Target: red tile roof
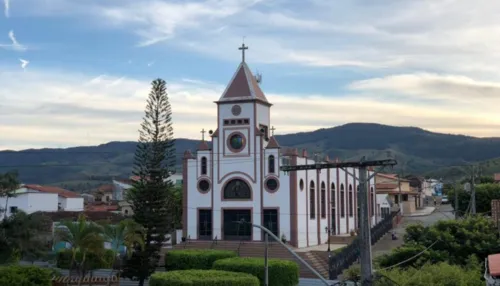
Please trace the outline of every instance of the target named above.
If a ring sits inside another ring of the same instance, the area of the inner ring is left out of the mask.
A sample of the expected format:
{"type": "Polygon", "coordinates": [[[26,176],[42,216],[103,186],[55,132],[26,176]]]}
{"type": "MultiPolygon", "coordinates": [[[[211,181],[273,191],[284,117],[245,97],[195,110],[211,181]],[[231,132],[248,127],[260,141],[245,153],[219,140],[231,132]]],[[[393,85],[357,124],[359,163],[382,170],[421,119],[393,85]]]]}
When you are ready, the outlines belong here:
{"type": "Polygon", "coordinates": [[[267,99],[261,89],[254,76],[245,62],[242,62],[237,69],[231,81],[222,95],[219,101],[246,100],[252,99],[257,100],[268,103],[267,99]]]}
{"type": "Polygon", "coordinates": [[[270,137],[268,144],[266,148],[269,149],[273,149],[280,148],[280,146],[278,142],[277,141],[273,135],[272,137],[270,137]]]}
{"type": "Polygon", "coordinates": [[[134,181],[130,179],[115,179],[113,180],[124,184],[131,185],[135,182],[134,181]]]}
{"type": "Polygon", "coordinates": [[[398,188],[398,184],[392,183],[377,183],[376,185],[376,189],[379,190],[385,190],[394,189],[398,188]]]}
{"type": "Polygon", "coordinates": [[[28,185],[24,185],[25,188],[38,191],[44,193],[53,193],[57,194],[62,197],[69,198],[77,198],[81,197],[79,194],[74,192],[63,189],[58,187],[49,186],[45,186],[29,184],[28,185]]]}
{"type": "Polygon", "coordinates": [[[106,185],[102,185],[98,187],[98,191],[105,193],[108,192],[113,192],[114,188],[114,185],[112,184],[104,184],[106,185]]]}
{"type": "MultiPolygon", "coordinates": [[[[391,174],[379,173],[375,176],[379,176],[384,178],[396,180],[397,182],[398,178],[398,175],[396,174],[391,174]]],[[[402,178],[400,178],[400,181],[405,182],[409,182],[409,180],[402,178]]]]}
{"type": "Polygon", "coordinates": [[[210,150],[208,143],[204,140],[202,140],[199,145],[198,147],[198,151],[205,151],[210,150]]]}
{"type": "Polygon", "coordinates": [[[494,254],[488,256],[488,264],[489,272],[491,276],[500,276],[500,254],[494,254]]]}
{"type": "Polygon", "coordinates": [[[494,173],[494,179],[496,182],[500,182],[500,173],[496,173],[495,175],[494,173]]]}
{"type": "Polygon", "coordinates": [[[88,204],[85,207],[85,211],[93,212],[112,211],[116,211],[120,208],[119,207],[116,203],[110,203],[98,202],[94,202],[96,203],[88,204]]]}

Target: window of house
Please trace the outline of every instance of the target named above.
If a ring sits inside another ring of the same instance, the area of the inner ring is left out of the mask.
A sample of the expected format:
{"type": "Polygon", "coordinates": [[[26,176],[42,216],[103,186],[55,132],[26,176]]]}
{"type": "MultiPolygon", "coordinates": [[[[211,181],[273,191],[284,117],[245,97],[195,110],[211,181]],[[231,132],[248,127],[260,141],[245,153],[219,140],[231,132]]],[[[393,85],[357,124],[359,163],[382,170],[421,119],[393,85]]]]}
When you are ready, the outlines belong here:
{"type": "Polygon", "coordinates": [[[275,171],[275,157],[272,155],[270,155],[268,159],[268,169],[269,173],[274,173],[275,171]]]}
{"type": "Polygon", "coordinates": [[[13,214],[17,213],[18,209],[18,207],[16,206],[11,206],[10,209],[10,213],[13,214]]]}
{"type": "Polygon", "coordinates": [[[404,201],[408,201],[408,195],[407,194],[403,194],[402,199],[404,201]]]}
{"type": "Polygon", "coordinates": [[[321,185],[321,199],[320,197],[321,205],[321,218],[326,218],[326,187],[324,182],[322,182],[321,185]]]}
{"type": "Polygon", "coordinates": [[[394,195],[394,202],[395,204],[399,204],[399,195],[394,195]]]}
{"type": "Polygon", "coordinates": [[[344,186],[345,185],[341,184],[340,193],[340,201],[341,217],[344,218],[345,216],[345,195],[344,186]]]}
{"type": "Polygon", "coordinates": [[[354,213],[353,208],[353,191],[351,183],[349,186],[348,198],[349,202],[349,208],[348,210],[350,218],[351,216],[352,218],[354,213]]]}
{"type": "Polygon", "coordinates": [[[244,120],[244,124],[249,124],[249,119],[244,119],[243,122],[244,120]]]}
{"type": "Polygon", "coordinates": [[[316,214],[315,205],[315,185],[313,181],[311,181],[310,184],[310,219],[315,219],[316,214]]]}
{"type": "Polygon", "coordinates": [[[206,157],[202,157],[201,162],[201,175],[206,175],[207,173],[207,159],[206,157]]]}

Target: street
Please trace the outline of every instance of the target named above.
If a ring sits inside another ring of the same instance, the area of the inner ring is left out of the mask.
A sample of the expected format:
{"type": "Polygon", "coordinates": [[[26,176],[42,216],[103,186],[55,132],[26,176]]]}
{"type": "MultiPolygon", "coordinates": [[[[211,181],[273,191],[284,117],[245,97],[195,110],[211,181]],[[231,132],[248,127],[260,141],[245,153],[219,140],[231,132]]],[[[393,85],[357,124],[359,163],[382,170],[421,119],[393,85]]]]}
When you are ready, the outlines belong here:
{"type": "Polygon", "coordinates": [[[403,244],[403,237],[405,233],[405,230],[408,225],[419,223],[423,224],[425,226],[429,226],[441,220],[454,219],[453,209],[450,204],[443,205],[437,206],[435,211],[429,215],[424,216],[410,217],[404,217],[403,222],[394,229],[393,230],[396,234],[398,238],[397,240],[392,240],[391,235],[391,231],[387,234],[375,244],[372,248],[372,253],[374,258],[380,255],[385,254],[389,252],[393,249],[403,244]]]}

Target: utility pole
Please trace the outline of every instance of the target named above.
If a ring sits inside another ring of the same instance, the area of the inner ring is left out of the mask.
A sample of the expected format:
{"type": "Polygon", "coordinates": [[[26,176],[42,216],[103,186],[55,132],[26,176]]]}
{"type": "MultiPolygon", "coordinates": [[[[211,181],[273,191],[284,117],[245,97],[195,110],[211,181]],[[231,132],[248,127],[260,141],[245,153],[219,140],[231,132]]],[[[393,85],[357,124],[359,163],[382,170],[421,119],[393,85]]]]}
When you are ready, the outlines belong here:
{"type": "Polygon", "coordinates": [[[476,205],[475,186],[475,169],[476,171],[475,165],[472,165],[472,169],[471,188],[471,208],[470,210],[472,215],[475,215],[476,213],[476,205]]]}
{"type": "Polygon", "coordinates": [[[280,167],[280,170],[285,172],[303,170],[316,170],[336,168],[340,168],[350,175],[355,177],[352,173],[348,172],[346,168],[359,168],[359,183],[360,225],[360,251],[361,273],[361,286],[371,286],[373,277],[372,278],[373,271],[371,247],[371,235],[368,197],[369,193],[368,188],[368,182],[379,172],[375,172],[369,177],[367,173],[367,168],[377,166],[382,167],[389,166],[393,166],[397,164],[396,160],[390,159],[387,160],[365,161],[364,158],[358,162],[346,162],[320,163],[309,165],[285,166],[280,167]]]}
{"type": "Polygon", "coordinates": [[[397,176],[398,180],[398,187],[399,191],[398,200],[399,203],[398,203],[400,210],[402,216],[403,214],[403,208],[402,199],[402,195],[401,184],[400,177],[399,175],[397,176]]]}
{"type": "Polygon", "coordinates": [[[269,277],[268,272],[269,271],[268,268],[268,235],[269,234],[265,233],[265,258],[264,262],[265,268],[264,285],[265,286],[269,286],[268,277],[269,277]]]}
{"type": "Polygon", "coordinates": [[[455,203],[454,205],[455,215],[455,219],[458,220],[459,218],[459,205],[458,192],[460,185],[458,182],[456,185],[455,183],[455,189],[454,193],[455,197],[454,199],[455,203]]]}

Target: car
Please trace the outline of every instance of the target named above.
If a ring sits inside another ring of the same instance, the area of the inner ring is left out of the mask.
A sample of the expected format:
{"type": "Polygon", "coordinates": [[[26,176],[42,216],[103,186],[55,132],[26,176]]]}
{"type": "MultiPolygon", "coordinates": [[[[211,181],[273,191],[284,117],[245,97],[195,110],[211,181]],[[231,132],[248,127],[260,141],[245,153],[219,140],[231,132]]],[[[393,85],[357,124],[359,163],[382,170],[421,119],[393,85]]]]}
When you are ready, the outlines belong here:
{"type": "Polygon", "coordinates": [[[441,203],[444,204],[448,204],[449,203],[448,196],[447,195],[443,195],[442,198],[441,203]]]}

